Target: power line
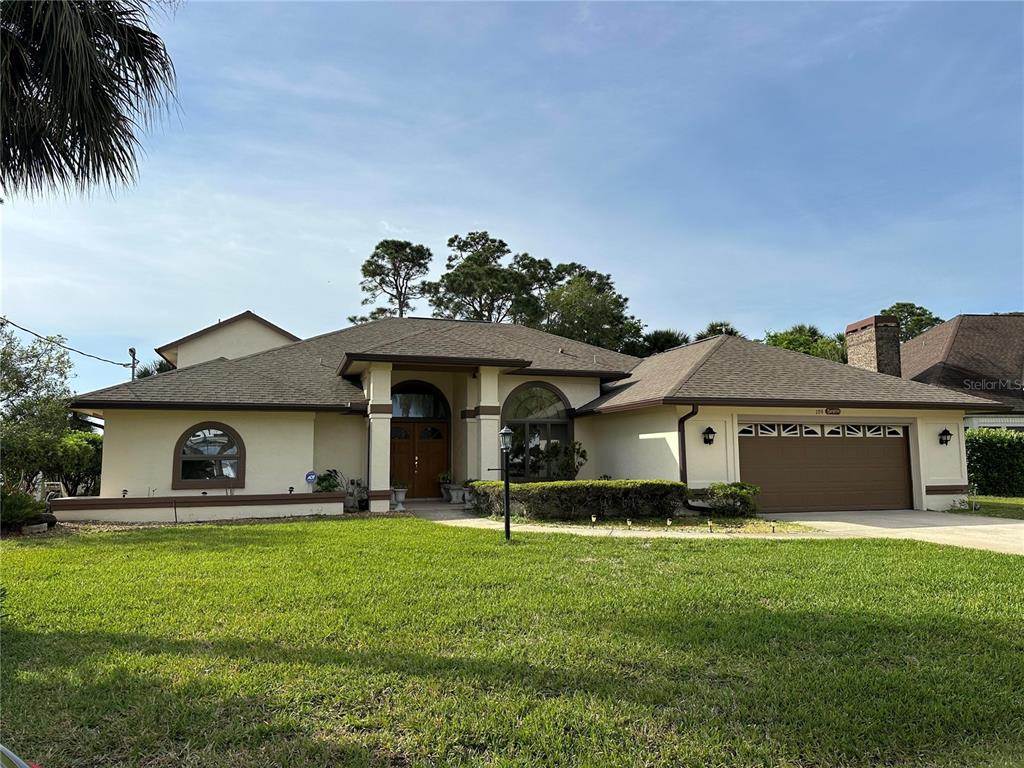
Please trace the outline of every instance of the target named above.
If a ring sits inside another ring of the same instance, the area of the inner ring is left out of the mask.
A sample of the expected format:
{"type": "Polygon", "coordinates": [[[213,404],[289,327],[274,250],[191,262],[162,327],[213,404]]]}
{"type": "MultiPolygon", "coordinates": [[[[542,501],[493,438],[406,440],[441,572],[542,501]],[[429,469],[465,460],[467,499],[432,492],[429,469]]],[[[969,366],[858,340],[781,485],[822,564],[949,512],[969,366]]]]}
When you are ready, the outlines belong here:
{"type": "Polygon", "coordinates": [[[106,363],[126,368],[132,368],[132,363],[128,363],[120,362],[104,358],[69,346],[24,327],[10,320],[6,317],[0,317],[0,322],[11,325],[43,341],[57,346],[74,353],[106,363]]]}

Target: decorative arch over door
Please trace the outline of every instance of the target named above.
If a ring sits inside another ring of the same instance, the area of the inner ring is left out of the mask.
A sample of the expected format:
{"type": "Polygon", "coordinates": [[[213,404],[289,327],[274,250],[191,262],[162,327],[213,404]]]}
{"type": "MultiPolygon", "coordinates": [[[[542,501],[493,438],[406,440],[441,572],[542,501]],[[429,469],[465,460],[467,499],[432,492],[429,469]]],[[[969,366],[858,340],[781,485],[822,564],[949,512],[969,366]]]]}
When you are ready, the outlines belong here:
{"type": "Polygon", "coordinates": [[[570,404],[563,393],[554,386],[544,382],[527,382],[517,387],[506,397],[502,409],[502,425],[511,427],[513,433],[512,448],[509,457],[509,476],[513,482],[526,482],[561,478],[557,460],[553,460],[552,453],[558,447],[563,447],[572,443],[573,435],[570,404]]]}
{"type": "Polygon", "coordinates": [[[451,411],[447,399],[437,387],[424,381],[406,380],[392,386],[391,453],[391,483],[400,482],[406,484],[409,498],[435,498],[441,496],[440,475],[450,472],[450,433],[451,411]]]}

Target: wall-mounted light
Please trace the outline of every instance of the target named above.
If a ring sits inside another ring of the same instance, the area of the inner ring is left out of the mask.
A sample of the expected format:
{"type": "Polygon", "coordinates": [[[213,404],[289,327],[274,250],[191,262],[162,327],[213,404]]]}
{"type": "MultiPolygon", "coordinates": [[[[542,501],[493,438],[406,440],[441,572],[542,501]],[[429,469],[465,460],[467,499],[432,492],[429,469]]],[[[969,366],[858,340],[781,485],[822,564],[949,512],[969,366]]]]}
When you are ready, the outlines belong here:
{"type": "Polygon", "coordinates": [[[948,429],[949,428],[944,428],[938,435],[939,439],[939,443],[944,446],[949,444],[953,435],[948,429]]]}
{"type": "Polygon", "coordinates": [[[122,498],[124,498],[127,496],[128,492],[128,490],[126,489],[122,489],[121,494],[122,494],[122,498]]]}
{"type": "Polygon", "coordinates": [[[704,445],[712,445],[714,441],[715,437],[717,433],[712,427],[708,426],[702,433],[704,445]]]}

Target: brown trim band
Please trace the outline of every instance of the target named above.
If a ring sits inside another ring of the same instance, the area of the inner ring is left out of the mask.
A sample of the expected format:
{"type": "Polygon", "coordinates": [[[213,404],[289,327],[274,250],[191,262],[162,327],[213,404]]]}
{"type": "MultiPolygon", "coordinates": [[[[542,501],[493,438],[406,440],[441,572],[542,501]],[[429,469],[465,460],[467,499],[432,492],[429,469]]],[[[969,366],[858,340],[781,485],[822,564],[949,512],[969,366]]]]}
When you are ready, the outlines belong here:
{"type": "Polygon", "coordinates": [[[109,498],[103,497],[73,497],[54,499],[50,502],[53,511],[97,510],[135,508],[245,506],[287,505],[322,502],[327,503],[344,503],[345,493],[285,493],[283,494],[245,494],[226,496],[178,496],[109,498]]]}
{"type": "Polygon", "coordinates": [[[468,409],[460,411],[460,419],[469,419],[476,418],[477,414],[475,407],[474,409],[468,409]]]}
{"type": "Polygon", "coordinates": [[[391,490],[372,490],[368,492],[368,500],[390,500],[391,496],[391,490]]]}
{"type": "MultiPolygon", "coordinates": [[[[576,415],[582,416],[591,414],[608,413],[642,409],[648,407],[697,404],[712,405],[778,407],[801,407],[824,408],[832,407],[922,410],[956,410],[989,412],[998,409],[975,404],[957,403],[922,402],[819,400],[807,400],[799,399],[787,400],[760,398],[756,399],[721,398],[683,398],[667,397],[665,398],[653,398],[626,404],[581,409],[576,415]]],[[[1013,410],[1009,406],[1001,406],[998,410],[1013,410]]]]}
{"type": "Polygon", "coordinates": [[[965,494],[969,492],[969,486],[965,485],[933,485],[931,486],[926,486],[925,491],[926,495],[962,494],[965,494]]]}
{"type": "Polygon", "coordinates": [[[506,375],[525,376],[575,377],[599,378],[608,381],[624,379],[630,376],[629,372],[610,370],[585,370],[555,369],[525,368],[506,372],[506,375]]]}
{"type": "Polygon", "coordinates": [[[393,407],[391,403],[382,404],[381,402],[376,404],[369,404],[367,413],[372,414],[384,414],[391,415],[393,412],[393,407]]]}
{"type": "Polygon", "coordinates": [[[474,408],[478,416],[501,416],[501,406],[491,405],[481,405],[474,408]]]}

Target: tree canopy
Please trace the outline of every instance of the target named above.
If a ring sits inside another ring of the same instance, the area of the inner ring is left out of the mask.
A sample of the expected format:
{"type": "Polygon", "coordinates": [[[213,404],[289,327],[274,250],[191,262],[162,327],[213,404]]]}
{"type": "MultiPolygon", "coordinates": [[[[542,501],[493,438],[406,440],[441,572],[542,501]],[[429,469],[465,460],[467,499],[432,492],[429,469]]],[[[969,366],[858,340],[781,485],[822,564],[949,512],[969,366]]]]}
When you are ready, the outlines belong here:
{"type": "Polygon", "coordinates": [[[619,350],[640,341],[643,327],[641,322],[628,313],[628,300],[615,290],[610,275],[593,272],[589,270],[580,270],[565,281],[551,288],[543,298],[544,318],[539,327],[548,332],[608,349],[619,350]]]}
{"type": "Polygon", "coordinates": [[[945,321],[941,318],[935,315],[925,307],[909,302],[897,302],[887,308],[880,310],[879,314],[894,316],[899,320],[901,341],[907,341],[917,336],[931,328],[945,321]]]}
{"type": "Polygon", "coordinates": [[[3,141],[0,156],[0,183],[6,193],[37,194],[54,190],[81,191],[98,184],[110,186],[133,181],[137,174],[138,134],[173,97],[175,71],[163,41],[151,30],[148,16],[151,5],[145,0],[106,0],[102,2],[26,0],[0,3],[0,132],[3,141]]]}
{"type": "Polygon", "coordinates": [[[414,301],[424,294],[423,278],[427,275],[433,255],[429,248],[423,245],[401,240],[387,239],[380,241],[361,267],[362,280],[360,289],[368,295],[362,301],[363,306],[373,304],[383,296],[386,306],[375,308],[366,319],[375,319],[388,316],[404,317],[412,311],[414,301]]]}
{"type": "Polygon", "coordinates": [[[725,321],[710,321],[704,329],[695,334],[695,339],[700,340],[719,335],[725,335],[736,336],[741,338],[745,338],[732,323],[725,321]]]}
{"type": "Polygon", "coordinates": [[[135,378],[146,378],[154,375],[171,371],[175,369],[173,365],[163,358],[159,358],[139,365],[136,370],[135,378]]]}
{"type": "Polygon", "coordinates": [[[844,333],[824,334],[815,325],[797,324],[786,330],[777,332],[773,331],[766,331],[764,338],[764,343],[769,345],[787,349],[838,362],[847,362],[846,342],[844,333]]]}
{"type": "Polygon", "coordinates": [[[639,341],[625,345],[621,351],[639,357],[645,357],[660,353],[672,348],[690,343],[691,339],[688,333],[673,329],[659,329],[645,333],[639,341]]]}

